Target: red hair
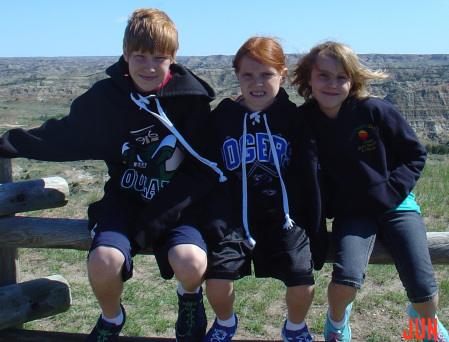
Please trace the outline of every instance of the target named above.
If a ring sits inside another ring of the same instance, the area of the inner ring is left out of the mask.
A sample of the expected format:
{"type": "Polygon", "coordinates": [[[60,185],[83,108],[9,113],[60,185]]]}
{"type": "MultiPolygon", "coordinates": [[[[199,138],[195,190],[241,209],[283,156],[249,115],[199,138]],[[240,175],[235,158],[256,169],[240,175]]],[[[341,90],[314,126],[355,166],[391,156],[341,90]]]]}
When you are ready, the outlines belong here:
{"type": "Polygon", "coordinates": [[[275,38],[263,37],[252,37],[243,44],[238,51],[233,61],[233,67],[237,73],[239,70],[241,61],[244,56],[263,64],[273,66],[278,72],[282,72],[286,68],[285,55],[281,46],[275,38]]]}

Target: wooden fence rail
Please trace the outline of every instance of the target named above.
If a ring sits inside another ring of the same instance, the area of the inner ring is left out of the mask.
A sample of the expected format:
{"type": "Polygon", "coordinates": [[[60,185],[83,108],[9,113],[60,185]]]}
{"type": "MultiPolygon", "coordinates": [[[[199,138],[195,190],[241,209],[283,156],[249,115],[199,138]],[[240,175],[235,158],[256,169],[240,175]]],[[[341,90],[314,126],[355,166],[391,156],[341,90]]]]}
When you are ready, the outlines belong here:
{"type": "MultiPolygon", "coordinates": [[[[83,334],[75,334],[21,330],[22,324],[36,319],[50,316],[67,310],[71,304],[71,297],[69,284],[63,277],[56,275],[21,283],[19,277],[18,248],[58,248],[88,251],[91,239],[86,220],[13,216],[16,213],[65,206],[69,194],[67,182],[62,177],[52,177],[36,180],[12,183],[12,176],[10,160],[0,158],[0,341],[62,341],[68,342],[83,341],[87,336],[83,334]]],[[[427,237],[432,264],[449,264],[449,232],[428,232],[427,237]]],[[[392,259],[381,243],[377,240],[370,260],[370,264],[393,264],[392,259]]],[[[161,342],[171,340],[163,338],[131,338],[122,337],[122,341],[146,341],[161,342]]],[[[332,246],[325,262],[332,262],[332,246]]],[[[152,249],[147,249],[140,254],[152,254],[152,249]]]]}

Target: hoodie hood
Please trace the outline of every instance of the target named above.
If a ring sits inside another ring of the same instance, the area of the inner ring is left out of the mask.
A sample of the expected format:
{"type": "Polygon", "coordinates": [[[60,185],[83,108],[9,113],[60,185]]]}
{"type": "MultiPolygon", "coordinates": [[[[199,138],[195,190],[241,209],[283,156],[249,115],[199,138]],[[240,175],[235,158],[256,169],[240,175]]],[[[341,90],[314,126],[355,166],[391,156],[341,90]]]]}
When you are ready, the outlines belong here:
{"type": "MultiPolygon", "coordinates": [[[[289,101],[289,97],[287,93],[284,88],[280,88],[275,101],[267,108],[260,112],[266,113],[270,115],[269,113],[275,113],[275,115],[280,112],[285,112],[293,110],[296,106],[295,104],[289,101]]],[[[235,100],[227,98],[220,102],[215,111],[218,112],[224,112],[229,115],[240,117],[247,112],[252,114],[252,111],[247,108],[239,103],[239,99],[235,100]]]]}
{"type": "MultiPolygon", "coordinates": [[[[203,96],[208,98],[209,102],[215,99],[215,93],[209,84],[194,74],[187,68],[180,64],[171,64],[170,69],[172,73],[172,76],[165,86],[154,93],[155,97],[164,97],[188,95],[193,96],[203,96]]],[[[128,63],[124,59],[122,55],[118,62],[109,67],[106,72],[114,81],[114,82],[126,92],[131,93],[137,93],[135,88],[129,75],[128,63]]]]}

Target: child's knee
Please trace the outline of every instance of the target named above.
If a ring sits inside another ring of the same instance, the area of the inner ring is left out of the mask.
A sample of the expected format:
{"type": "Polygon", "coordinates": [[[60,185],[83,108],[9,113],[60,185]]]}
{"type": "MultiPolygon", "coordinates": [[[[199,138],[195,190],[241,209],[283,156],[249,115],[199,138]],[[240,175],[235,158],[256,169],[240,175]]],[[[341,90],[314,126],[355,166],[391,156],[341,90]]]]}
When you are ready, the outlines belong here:
{"type": "Polygon", "coordinates": [[[169,250],[168,255],[169,262],[174,266],[183,267],[193,268],[204,267],[207,265],[207,256],[205,251],[195,245],[187,244],[182,244],[174,247],[169,250]]]}
{"type": "Polygon", "coordinates": [[[106,277],[110,274],[113,275],[118,274],[121,270],[124,264],[125,258],[121,251],[113,247],[99,246],[90,252],[87,262],[87,265],[89,273],[93,273],[97,277],[106,277]]]}
{"type": "Polygon", "coordinates": [[[302,298],[313,297],[314,295],[314,285],[299,285],[301,286],[287,287],[287,290],[286,288],[287,295],[289,294],[296,297],[302,298]]]}
{"type": "Polygon", "coordinates": [[[207,296],[210,297],[216,297],[217,299],[224,298],[222,299],[227,298],[233,295],[234,293],[233,285],[233,281],[224,279],[210,279],[206,280],[206,288],[207,296]]]}
{"type": "Polygon", "coordinates": [[[179,245],[172,248],[169,252],[169,261],[178,279],[188,277],[199,278],[203,278],[206,271],[207,265],[207,256],[205,252],[200,248],[194,245],[189,245],[179,245]]]}

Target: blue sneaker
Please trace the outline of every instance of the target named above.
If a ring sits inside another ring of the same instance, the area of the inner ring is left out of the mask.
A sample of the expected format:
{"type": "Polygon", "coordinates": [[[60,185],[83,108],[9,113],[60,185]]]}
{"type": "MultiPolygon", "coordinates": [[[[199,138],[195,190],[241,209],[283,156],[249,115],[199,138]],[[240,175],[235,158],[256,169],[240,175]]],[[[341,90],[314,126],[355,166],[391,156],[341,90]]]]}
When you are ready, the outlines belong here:
{"type": "Polygon", "coordinates": [[[199,292],[194,294],[185,294],[181,296],[178,292],[178,305],[179,305],[177,322],[175,326],[176,338],[177,342],[200,342],[205,335],[207,323],[206,315],[203,303],[202,287],[199,292]]]}
{"type": "Polygon", "coordinates": [[[286,325],[287,321],[285,321],[282,329],[281,336],[284,342],[313,342],[314,340],[310,334],[308,330],[307,326],[299,330],[288,330],[286,329],[286,325]]]}
{"type": "Polygon", "coordinates": [[[98,320],[96,325],[85,341],[86,342],[116,342],[119,334],[123,328],[126,322],[126,314],[123,306],[121,305],[122,310],[124,318],[122,324],[118,325],[113,324],[106,322],[100,317],[98,320]]]}
{"type": "Polygon", "coordinates": [[[332,325],[329,319],[329,314],[328,312],[324,329],[324,337],[326,341],[339,342],[347,342],[351,341],[351,331],[349,323],[349,319],[352,307],[352,303],[350,303],[345,310],[345,322],[344,326],[340,329],[335,329],[332,325]]]}
{"type": "MultiPolygon", "coordinates": [[[[427,329],[426,328],[425,335],[423,341],[426,342],[434,341],[437,342],[449,342],[449,337],[448,332],[444,326],[440,321],[436,315],[437,321],[437,335],[438,335],[436,340],[429,340],[428,337],[427,329]]],[[[411,318],[419,318],[419,316],[416,311],[412,308],[411,304],[409,304],[406,309],[407,315],[411,318]]],[[[419,329],[421,329],[421,324],[420,320],[418,320],[419,324],[419,329]]]]}
{"type": "Polygon", "coordinates": [[[235,333],[237,329],[238,322],[237,317],[234,313],[235,321],[235,325],[231,327],[226,327],[219,324],[218,324],[217,319],[216,317],[213,324],[209,330],[206,335],[202,340],[202,342],[229,342],[235,334],[235,333]]]}

